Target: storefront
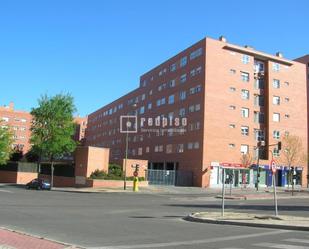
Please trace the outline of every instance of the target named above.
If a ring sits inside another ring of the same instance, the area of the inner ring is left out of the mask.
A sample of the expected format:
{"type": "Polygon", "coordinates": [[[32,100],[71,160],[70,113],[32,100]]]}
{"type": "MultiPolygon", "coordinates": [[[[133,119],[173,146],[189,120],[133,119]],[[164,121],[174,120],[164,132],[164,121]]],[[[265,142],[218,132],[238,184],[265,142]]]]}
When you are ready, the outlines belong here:
{"type": "Polygon", "coordinates": [[[253,169],[243,167],[241,164],[233,163],[222,163],[212,162],[211,165],[210,186],[211,187],[222,187],[222,185],[223,168],[225,169],[225,173],[226,177],[225,183],[230,185],[230,186],[234,188],[243,187],[254,187],[254,180],[253,169]]]}
{"type": "MultiPolygon", "coordinates": [[[[223,168],[225,169],[225,173],[226,177],[225,183],[230,185],[234,188],[243,187],[256,187],[257,179],[257,165],[253,165],[249,168],[244,168],[241,164],[231,163],[224,163],[212,162],[211,165],[210,183],[210,187],[222,187],[222,182],[223,168]]],[[[288,167],[282,166],[277,166],[276,180],[277,186],[282,187],[286,187],[291,186],[293,181],[296,186],[301,186],[302,173],[303,169],[302,167],[296,167],[293,173],[288,167]]],[[[268,187],[272,186],[272,172],[269,167],[269,165],[259,165],[259,187],[268,187]]]]}
{"type": "MultiPolygon", "coordinates": [[[[289,171],[289,167],[281,166],[277,166],[276,180],[277,186],[282,187],[286,187],[290,185],[292,185],[293,177],[294,179],[294,184],[297,185],[301,185],[302,167],[296,167],[294,173],[290,170],[289,171]]],[[[260,165],[259,168],[260,173],[259,182],[259,186],[262,187],[267,187],[272,186],[272,173],[269,167],[269,165],[260,165]]],[[[253,169],[254,180],[254,184],[256,184],[257,180],[257,165],[253,165],[251,168],[253,169]]]]}

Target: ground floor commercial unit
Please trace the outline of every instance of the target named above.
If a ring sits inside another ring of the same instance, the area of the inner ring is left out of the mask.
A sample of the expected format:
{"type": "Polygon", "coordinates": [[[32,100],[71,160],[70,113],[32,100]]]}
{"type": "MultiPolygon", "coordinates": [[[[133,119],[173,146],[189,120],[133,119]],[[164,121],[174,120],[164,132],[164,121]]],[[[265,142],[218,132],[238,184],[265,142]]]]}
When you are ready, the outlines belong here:
{"type": "MultiPolygon", "coordinates": [[[[256,164],[254,164],[249,167],[244,167],[240,164],[236,163],[223,163],[213,162],[210,167],[209,178],[209,187],[214,188],[222,188],[223,170],[225,168],[225,183],[233,188],[257,188],[257,182],[259,182],[259,187],[269,187],[273,186],[272,179],[273,174],[269,166],[270,165],[263,164],[259,165],[259,171],[256,164]]],[[[148,166],[147,177],[150,184],[159,185],[193,186],[193,172],[189,170],[185,170],[180,167],[178,162],[149,162],[148,166]]],[[[306,176],[306,171],[301,167],[295,167],[294,173],[286,166],[277,166],[277,170],[275,176],[276,182],[276,186],[283,187],[287,187],[291,186],[293,181],[295,186],[301,187],[307,185],[303,180],[306,176]]]]}
{"type": "MultiPolygon", "coordinates": [[[[257,187],[257,182],[259,185],[259,187],[268,187],[273,186],[272,178],[273,174],[269,166],[270,165],[259,165],[259,170],[257,165],[253,165],[250,167],[246,168],[239,166],[236,164],[227,167],[223,164],[216,164],[215,166],[211,166],[210,187],[222,187],[223,169],[225,169],[225,184],[231,184],[233,188],[242,187],[257,187]]],[[[276,186],[282,187],[286,187],[291,186],[293,181],[294,185],[299,187],[303,185],[302,179],[305,172],[302,167],[296,167],[293,173],[288,167],[282,166],[277,166],[277,170],[275,174],[276,186]]]]}

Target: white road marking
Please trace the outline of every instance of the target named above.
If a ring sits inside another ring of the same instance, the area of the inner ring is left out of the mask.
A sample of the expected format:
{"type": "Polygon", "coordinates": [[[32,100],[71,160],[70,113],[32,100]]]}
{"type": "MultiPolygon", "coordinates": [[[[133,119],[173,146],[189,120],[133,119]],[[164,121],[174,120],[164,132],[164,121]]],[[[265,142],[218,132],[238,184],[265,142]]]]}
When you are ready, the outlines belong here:
{"type": "MultiPolygon", "coordinates": [[[[211,238],[202,240],[178,241],[162,243],[143,244],[133,245],[124,245],[116,246],[96,247],[89,247],[89,249],[128,249],[149,248],[158,248],[176,246],[191,245],[211,243],[233,240],[235,240],[244,239],[258,237],[275,235],[278,234],[289,233],[292,231],[282,230],[277,230],[279,231],[275,231],[269,232],[271,231],[260,233],[248,234],[232,236],[228,236],[215,238],[211,238]]],[[[298,248],[301,249],[303,248],[298,248]]]]}
{"type": "Polygon", "coordinates": [[[305,243],[309,244],[309,240],[303,239],[292,238],[288,239],[284,239],[283,241],[292,242],[302,243],[307,244],[305,243]]]}
{"type": "Polygon", "coordinates": [[[253,244],[253,246],[262,247],[272,248],[281,249],[308,249],[308,246],[300,246],[284,244],[270,243],[260,243],[258,244],[253,244]]]}
{"type": "MultiPolygon", "coordinates": [[[[6,190],[0,190],[0,192],[10,193],[14,193],[12,191],[6,190]]],[[[1,249],[1,248],[0,247],[0,249],[1,249]]]]}

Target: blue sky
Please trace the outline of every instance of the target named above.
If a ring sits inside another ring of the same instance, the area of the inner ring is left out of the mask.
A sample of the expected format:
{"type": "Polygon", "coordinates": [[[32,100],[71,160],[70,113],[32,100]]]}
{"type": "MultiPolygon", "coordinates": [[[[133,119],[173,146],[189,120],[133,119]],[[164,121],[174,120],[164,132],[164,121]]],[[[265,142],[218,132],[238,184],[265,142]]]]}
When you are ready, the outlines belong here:
{"type": "Polygon", "coordinates": [[[0,0],[0,106],[14,101],[17,109],[29,110],[37,104],[37,99],[43,94],[70,93],[74,96],[79,115],[88,114],[137,87],[139,82],[139,76],[189,46],[206,36],[216,38],[224,34],[229,42],[241,45],[250,45],[259,50],[271,53],[282,51],[285,57],[293,59],[309,53],[308,13],[309,9],[309,1],[305,0],[258,1],[242,0],[211,1],[183,0],[132,0],[128,1],[86,0],[48,0],[28,1],[0,0]]]}

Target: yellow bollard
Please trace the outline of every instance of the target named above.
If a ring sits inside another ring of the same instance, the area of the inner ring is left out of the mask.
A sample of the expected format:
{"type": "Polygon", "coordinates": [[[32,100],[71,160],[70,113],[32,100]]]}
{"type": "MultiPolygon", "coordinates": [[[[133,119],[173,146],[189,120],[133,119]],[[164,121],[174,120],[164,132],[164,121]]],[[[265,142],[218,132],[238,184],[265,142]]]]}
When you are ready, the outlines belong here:
{"type": "Polygon", "coordinates": [[[139,190],[138,185],[138,181],[139,183],[138,177],[134,177],[133,184],[133,190],[134,192],[138,192],[139,190]]]}

